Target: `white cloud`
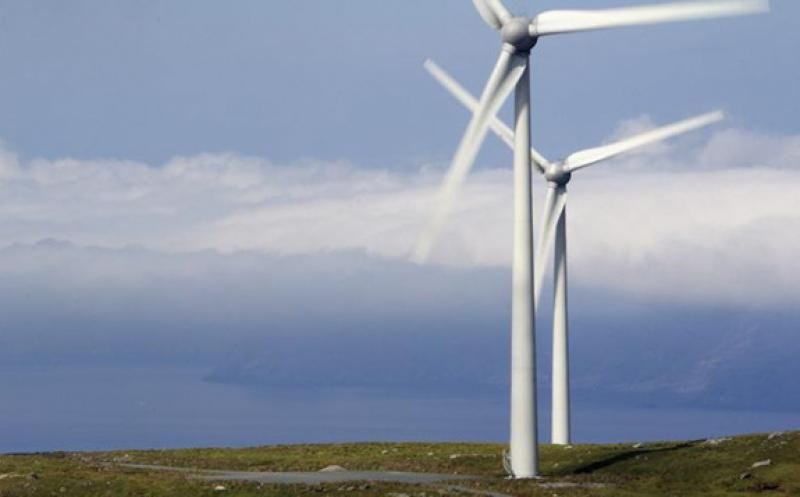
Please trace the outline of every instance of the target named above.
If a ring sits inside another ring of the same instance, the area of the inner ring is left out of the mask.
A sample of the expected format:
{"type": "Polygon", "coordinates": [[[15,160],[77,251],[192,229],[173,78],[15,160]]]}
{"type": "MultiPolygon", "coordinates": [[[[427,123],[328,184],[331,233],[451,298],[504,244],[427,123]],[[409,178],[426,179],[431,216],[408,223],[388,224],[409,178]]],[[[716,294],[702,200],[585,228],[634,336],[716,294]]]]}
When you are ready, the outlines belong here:
{"type": "MultiPolygon", "coordinates": [[[[262,159],[231,154],[209,154],[176,158],[161,166],[114,160],[37,159],[22,165],[8,150],[0,152],[0,244],[29,243],[44,238],[66,239],[81,245],[116,247],[133,244],[168,252],[214,249],[225,252],[253,249],[285,254],[306,254],[355,249],[386,257],[405,258],[426,220],[443,170],[426,166],[417,171],[366,170],[344,163],[303,163],[278,166],[262,159]]],[[[800,265],[794,256],[800,246],[800,136],[777,137],[738,130],[722,130],[701,143],[684,140],[578,173],[570,186],[570,256],[573,284],[637,293],[674,301],[755,305],[784,305],[800,297],[800,265]]],[[[434,262],[460,266],[507,266],[510,260],[511,173],[507,169],[478,170],[470,178],[434,254],[434,262]]],[[[617,136],[653,126],[645,117],[620,125],[617,136]]],[[[536,192],[541,197],[542,183],[536,184],[536,192]]]]}
{"type": "Polygon", "coordinates": [[[11,178],[19,172],[19,167],[18,160],[15,154],[12,153],[5,149],[2,142],[0,140],[0,183],[11,178]]]}

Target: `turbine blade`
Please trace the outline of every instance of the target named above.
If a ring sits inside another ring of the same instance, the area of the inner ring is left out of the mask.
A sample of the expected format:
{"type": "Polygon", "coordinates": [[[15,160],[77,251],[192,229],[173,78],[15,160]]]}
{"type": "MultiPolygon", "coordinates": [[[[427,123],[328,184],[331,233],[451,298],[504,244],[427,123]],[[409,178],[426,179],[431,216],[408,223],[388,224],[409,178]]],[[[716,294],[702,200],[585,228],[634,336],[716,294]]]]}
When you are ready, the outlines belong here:
{"type": "Polygon", "coordinates": [[[567,195],[565,186],[557,186],[550,184],[548,188],[542,215],[540,222],[540,227],[536,254],[535,281],[534,292],[535,298],[534,302],[535,308],[538,308],[541,296],[544,281],[550,259],[550,255],[552,251],[556,228],[559,220],[566,205],[567,195]]]}
{"type": "Polygon", "coordinates": [[[442,228],[451,209],[453,201],[473,164],[488,131],[489,123],[513,90],[525,71],[527,60],[525,56],[513,55],[503,49],[483,92],[479,105],[470,122],[458,148],[444,181],[434,215],[429,225],[418,238],[412,259],[420,263],[426,262],[434,242],[442,228]]]}
{"type": "Polygon", "coordinates": [[[539,36],[628,26],[703,19],[710,18],[761,13],[769,11],[769,0],[706,0],[701,1],[669,3],[656,5],[628,7],[598,10],[554,10],[541,13],[531,22],[530,31],[532,36],[539,36]]]}
{"type": "MultiPolygon", "coordinates": [[[[478,100],[458,83],[454,78],[432,60],[429,59],[425,61],[424,66],[432,76],[473,114],[477,111],[479,104],[478,100]]],[[[514,148],[514,131],[496,116],[490,122],[490,129],[513,150],[514,148]]],[[[531,152],[533,164],[540,173],[544,172],[550,162],[532,147],[531,152]]]]}
{"type": "Polygon", "coordinates": [[[641,147],[654,143],[701,128],[720,121],[725,117],[724,112],[719,110],[688,119],[628,138],[615,143],[585,150],[570,155],[565,161],[565,167],[568,172],[572,172],[595,164],[641,147]]]}
{"type": "Polygon", "coordinates": [[[512,17],[511,13],[505,8],[500,0],[472,0],[475,6],[481,16],[488,25],[496,29],[501,29],[505,21],[506,21],[512,17]]]}

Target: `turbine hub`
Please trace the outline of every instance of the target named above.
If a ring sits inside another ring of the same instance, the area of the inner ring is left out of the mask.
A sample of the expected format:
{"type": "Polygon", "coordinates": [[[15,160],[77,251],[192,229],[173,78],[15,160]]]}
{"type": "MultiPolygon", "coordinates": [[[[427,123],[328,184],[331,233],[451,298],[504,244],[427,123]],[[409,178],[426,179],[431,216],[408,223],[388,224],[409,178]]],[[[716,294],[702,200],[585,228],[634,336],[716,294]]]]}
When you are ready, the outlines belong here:
{"type": "Polygon", "coordinates": [[[566,186],[572,176],[570,172],[566,170],[563,163],[552,163],[547,168],[544,173],[546,180],[559,186],[566,186]]]}
{"type": "Polygon", "coordinates": [[[501,31],[502,37],[504,42],[514,47],[517,52],[529,52],[535,46],[538,39],[537,37],[531,36],[529,27],[530,25],[530,20],[522,17],[515,17],[507,21],[503,26],[501,31]]]}

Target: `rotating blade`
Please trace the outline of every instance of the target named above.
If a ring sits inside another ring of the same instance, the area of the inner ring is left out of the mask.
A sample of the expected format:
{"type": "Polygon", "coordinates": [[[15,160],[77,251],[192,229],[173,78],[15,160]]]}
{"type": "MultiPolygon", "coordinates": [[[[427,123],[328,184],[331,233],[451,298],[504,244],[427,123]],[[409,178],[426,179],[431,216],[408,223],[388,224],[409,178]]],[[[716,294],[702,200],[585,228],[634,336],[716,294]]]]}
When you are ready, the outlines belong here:
{"type": "Polygon", "coordinates": [[[567,195],[565,186],[557,186],[549,184],[540,222],[540,229],[538,239],[537,250],[535,253],[537,264],[535,268],[534,304],[537,309],[540,301],[543,285],[552,251],[555,235],[556,228],[559,220],[566,207],[567,195]]]}
{"type": "MultiPolygon", "coordinates": [[[[474,114],[477,111],[479,103],[476,98],[465,89],[449,74],[432,60],[429,59],[425,61],[424,66],[433,77],[460,102],[469,110],[474,114]]],[[[513,150],[514,148],[514,131],[496,116],[490,122],[490,129],[513,150]]],[[[542,174],[549,164],[549,161],[533,148],[531,148],[532,161],[537,170],[542,174]]]]}
{"type": "Polygon", "coordinates": [[[565,168],[569,173],[595,164],[641,147],[692,131],[720,121],[725,117],[724,112],[718,110],[688,119],[625,139],[618,142],[577,152],[569,156],[565,161],[565,168]]]}
{"type": "Polygon", "coordinates": [[[769,11],[769,0],[707,0],[703,1],[682,2],[597,10],[554,10],[541,13],[531,22],[530,31],[532,36],[539,36],[638,25],[694,20],[761,13],[769,11]]]}
{"type": "Polygon", "coordinates": [[[414,248],[412,259],[420,263],[427,261],[434,242],[443,227],[454,200],[475,160],[487,133],[491,120],[514,89],[527,67],[527,57],[511,54],[503,50],[484,90],[478,108],[474,114],[457,150],[450,168],[445,178],[434,214],[430,223],[418,239],[414,248]]]}
{"type": "Polygon", "coordinates": [[[472,0],[475,6],[481,16],[488,25],[496,29],[501,29],[505,21],[512,17],[511,13],[504,7],[500,0],[472,0]]]}

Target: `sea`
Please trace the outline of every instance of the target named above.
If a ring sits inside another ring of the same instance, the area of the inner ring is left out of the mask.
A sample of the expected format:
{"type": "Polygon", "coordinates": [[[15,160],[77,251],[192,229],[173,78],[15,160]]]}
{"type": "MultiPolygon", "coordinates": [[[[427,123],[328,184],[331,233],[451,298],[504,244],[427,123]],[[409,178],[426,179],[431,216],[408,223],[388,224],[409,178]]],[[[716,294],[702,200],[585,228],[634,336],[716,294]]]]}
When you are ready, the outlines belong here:
{"type": "MultiPolygon", "coordinates": [[[[0,453],[199,447],[243,447],[279,444],[378,441],[448,441],[505,442],[508,437],[508,397],[502,393],[427,392],[348,388],[310,388],[249,386],[208,381],[206,369],[157,366],[144,367],[56,367],[28,370],[0,370],[0,453]]],[[[631,442],[707,438],[738,434],[800,429],[800,413],[674,408],[652,408],[582,402],[573,398],[573,431],[575,443],[631,442]]],[[[549,438],[548,400],[542,399],[539,409],[540,438],[544,444],[549,438]]]]}

